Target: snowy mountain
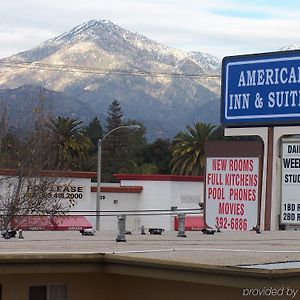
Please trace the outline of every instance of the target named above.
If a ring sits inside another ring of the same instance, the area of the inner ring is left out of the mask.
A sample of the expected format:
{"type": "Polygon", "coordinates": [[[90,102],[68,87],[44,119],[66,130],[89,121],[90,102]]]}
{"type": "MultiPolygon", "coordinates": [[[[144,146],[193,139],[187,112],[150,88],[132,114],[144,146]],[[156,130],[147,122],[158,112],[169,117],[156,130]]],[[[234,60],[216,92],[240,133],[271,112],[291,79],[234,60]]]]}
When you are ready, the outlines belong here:
{"type": "Polygon", "coordinates": [[[285,51],[294,50],[298,50],[300,49],[300,45],[298,44],[291,44],[293,45],[284,46],[284,47],[279,50],[281,51],[285,51]]]}
{"type": "MultiPolygon", "coordinates": [[[[197,52],[187,52],[162,45],[139,34],[128,31],[108,21],[99,21],[93,20],[76,27],[70,31],[47,41],[32,49],[12,56],[8,58],[0,60],[0,70],[2,75],[0,79],[0,89],[5,90],[18,88],[24,85],[28,87],[34,85],[59,93],[65,99],[73,99],[98,116],[105,114],[110,103],[116,99],[120,102],[126,117],[144,122],[150,137],[167,136],[171,137],[187,125],[195,121],[218,123],[219,97],[220,82],[219,77],[221,65],[218,59],[208,54],[197,52]]],[[[95,116],[91,114],[90,119],[95,116]]]]}

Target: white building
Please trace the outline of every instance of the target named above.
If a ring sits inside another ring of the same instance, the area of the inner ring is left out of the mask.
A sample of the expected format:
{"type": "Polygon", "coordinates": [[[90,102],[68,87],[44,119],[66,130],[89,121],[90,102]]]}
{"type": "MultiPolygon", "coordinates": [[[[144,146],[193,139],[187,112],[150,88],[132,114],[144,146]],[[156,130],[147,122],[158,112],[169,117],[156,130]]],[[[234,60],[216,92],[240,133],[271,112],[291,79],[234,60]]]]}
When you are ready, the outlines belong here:
{"type": "MultiPolygon", "coordinates": [[[[113,210],[117,214],[123,211],[127,215],[126,228],[130,230],[138,230],[142,225],[146,228],[161,228],[165,230],[174,230],[174,217],[177,213],[173,209],[182,210],[187,209],[186,213],[193,209],[198,211],[190,211],[190,213],[197,213],[199,217],[199,203],[203,203],[203,176],[197,176],[161,175],[132,174],[117,174],[116,177],[121,182],[116,186],[109,186],[105,184],[101,189],[101,194],[106,197],[101,202],[101,211],[113,210]],[[131,215],[139,211],[143,211],[143,215],[131,215]],[[173,215],[169,212],[173,210],[173,215]]],[[[101,218],[101,228],[105,230],[116,228],[117,224],[117,220],[116,216],[105,216],[101,218]]],[[[96,186],[92,186],[92,197],[96,202],[96,186]]]]}
{"type": "MultiPolygon", "coordinates": [[[[203,177],[199,176],[181,176],[175,175],[117,174],[116,177],[120,182],[115,184],[101,183],[101,190],[100,213],[100,226],[101,230],[117,230],[117,215],[124,214],[127,216],[126,223],[126,229],[131,230],[140,230],[141,226],[147,228],[161,228],[167,231],[174,229],[174,223],[178,212],[183,212],[187,213],[187,222],[194,222],[195,227],[200,226],[198,222],[203,222],[199,204],[203,202],[203,177]]],[[[95,216],[96,206],[97,190],[96,183],[91,180],[96,178],[96,172],[52,171],[43,171],[40,176],[59,178],[60,185],[56,187],[59,191],[64,193],[64,198],[72,200],[76,204],[71,208],[70,215],[76,215],[85,216],[86,218],[94,228],[96,220],[95,216]],[[71,187],[64,190],[65,182],[71,187]]],[[[62,222],[57,222],[54,230],[68,230],[66,229],[74,230],[79,229],[82,217],[71,219],[67,225],[62,222]]],[[[15,170],[0,169],[0,177],[11,176],[16,176],[15,170]]],[[[36,224],[31,229],[47,230],[36,224]]],[[[52,225],[48,222],[51,228],[52,225]]]]}

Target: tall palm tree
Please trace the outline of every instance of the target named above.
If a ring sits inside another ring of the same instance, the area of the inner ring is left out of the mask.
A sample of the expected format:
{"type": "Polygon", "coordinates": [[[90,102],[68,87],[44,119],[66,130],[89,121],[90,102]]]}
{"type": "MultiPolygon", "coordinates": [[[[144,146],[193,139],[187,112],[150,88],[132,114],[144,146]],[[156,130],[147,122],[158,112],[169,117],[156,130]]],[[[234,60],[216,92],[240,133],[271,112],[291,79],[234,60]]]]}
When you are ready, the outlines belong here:
{"type": "Polygon", "coordinates": [[[53,167],[58,168],[69,168],[78,169],[82,161],[86,159],[91,148],[92,144],[89,138],[85,134],[85,128],[81,126],[82,122],[76,119],[70,118],[58,117],[56,118],[50,118],[46,124],[47,138],[50,145],[52,161],[51,163],[53,167]]]}
{"type": "Polygon", "coordinates": [[[213,138],[216,127],[215,125],[202,123],[193,123],[193,127],[187,125],[187,132],[183,132],[178,135],[175,139],[175,144],[172,146],[170,148],[172,155],[171,163],[172,169],[172,174],[189,175],[202,175],[204,168],[204,150],[205,142],[213,138]]]}

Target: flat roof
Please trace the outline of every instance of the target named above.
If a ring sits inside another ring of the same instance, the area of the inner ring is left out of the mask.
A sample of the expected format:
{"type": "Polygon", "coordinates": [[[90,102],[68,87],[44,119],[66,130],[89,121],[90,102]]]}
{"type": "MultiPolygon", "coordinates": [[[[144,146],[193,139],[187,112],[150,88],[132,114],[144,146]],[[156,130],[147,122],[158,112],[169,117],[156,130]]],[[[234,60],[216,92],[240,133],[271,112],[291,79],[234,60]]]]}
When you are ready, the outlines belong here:
{"type": "Polygon", "coordinates": [[[16,261],[24,259],[32,261],[39,259],[71,259],[75,257],[79,259],[103,256],[111,260],[141,261],[148,264],[156,264],[172,266],[172,268],[181,267],[196,269],[232,271],[242,273],[268,275],[296,274],[300,275],[300,268],[289,268],[271,269],[260,267],[246,268],[243,266],[254,265],[260,265],[268,263],[291,262],[300,261],[300,231],[271,231],[258,234],[252,231],[246,232],[222,232],[208,235],[198,231],[186,232],[187,238],[177,237],[177,232],[165,232],[161,235],[142,235],[138,232],[134,232],[130,235],[126,235],[127,242],[115,242],[117,232],[96,232],[94,236],[83,236],[77,231],[23,231],[24,239],[12,238],[8,240],[0,238],[0,263],[16,261]]]}

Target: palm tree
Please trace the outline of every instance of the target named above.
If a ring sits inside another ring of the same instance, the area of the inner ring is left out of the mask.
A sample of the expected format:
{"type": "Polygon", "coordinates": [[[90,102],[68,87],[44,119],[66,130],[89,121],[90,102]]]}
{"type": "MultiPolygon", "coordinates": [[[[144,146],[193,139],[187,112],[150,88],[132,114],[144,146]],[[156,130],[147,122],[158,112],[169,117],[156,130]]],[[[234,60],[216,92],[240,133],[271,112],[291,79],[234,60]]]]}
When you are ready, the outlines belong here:
{"type": "Polygon", "coordinates": [[[46,124],[47,138],[50,145],[51,152],[50,156],[52,157],[51,167],[60,168],[67,168],[78,169],[83,160],[87,158],[90,150],[92,146],[90,139],[85,135],[85,128],[81,126],[82,122],[76,119],[70,118],[56,117],[58,118],[50,118],[46,124]]]}
{"type": "Polygon", "coordinates": [[[204,168],[204,150],[205,142],[213,138],[216,127],[215,125],[202,123],[193,123],[193,127],[187,125],[187,132],[183,132],[179,134],[175,139],[175,144],[172,146],[170,148],[172,155],[171,163],[172,169],[172,174],[189,175],[202,175],[204,168]]]}

